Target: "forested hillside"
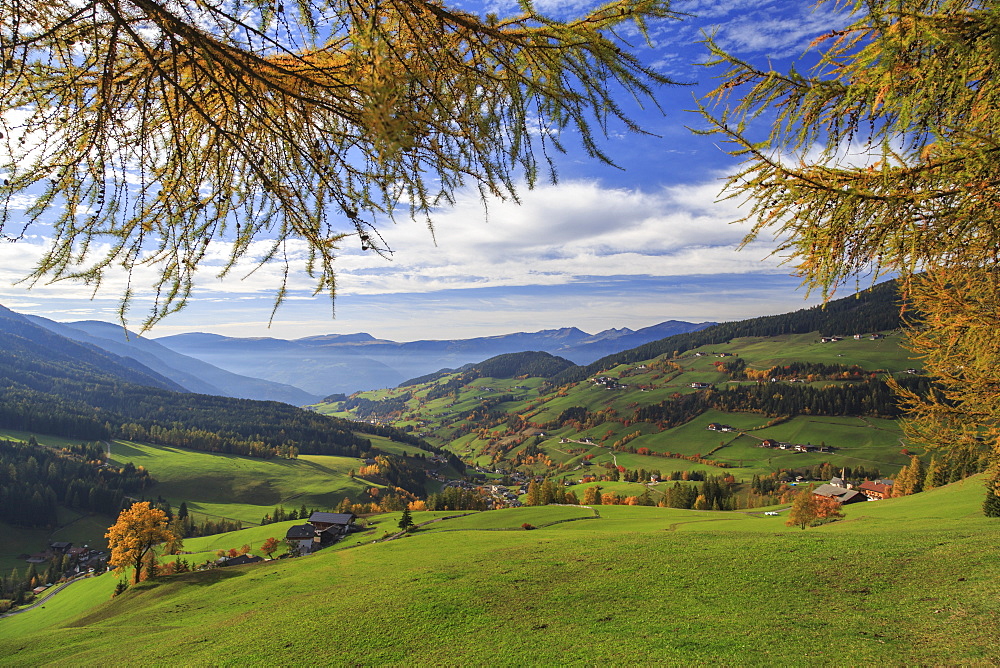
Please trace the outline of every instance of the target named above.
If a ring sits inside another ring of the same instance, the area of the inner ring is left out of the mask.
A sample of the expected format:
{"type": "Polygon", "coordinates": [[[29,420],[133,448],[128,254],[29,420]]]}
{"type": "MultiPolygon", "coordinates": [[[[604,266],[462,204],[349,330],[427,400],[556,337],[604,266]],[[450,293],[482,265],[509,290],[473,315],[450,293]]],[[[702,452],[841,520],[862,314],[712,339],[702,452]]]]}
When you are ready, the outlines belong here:
{"type": "Polygon", "coordinates": [[[22,527],[53,527],[57,525],[57,505],[113,516],[122,508],[124,498],[129,495],[138,496],[155,482],[146,469],[138,469],[130,464],[120,468],[104,466],[104,449],[95,445],[80,445],[60,450],[39,446],[33,439],[28,443],[0,440],[0,522],[22,527]]]}
{"type": "Polygon", "coordinates": [[[594,373],[617,365],[651,359],[663,354],[679,354],[700,346],[723,343],[739,337],[770,336],[816,332],[822,336],[841,335],[897,329],[900,325],[900,301],[896,281],[890,280],[848,297],[832,301],[826,304],[785,314],[766,316],[740,321],[717,324],[695,332],[678,334],[619,353],[604,357],[586,366],[570,368],[551,378],[554,385],[579,381],[594,373]]]}
{"type": "Polygon", "coordinates": [[[358,433],[388,437],[404,443],[419,444],[420,439],[385,426],[363,424],[327,417],[280,402],[257,401],[183,392],[182,388],[131,359],[118,357],[88,344],[73,341],[31,323],[19,315],[0,307],[0,427],[90,441],[113,438],[125,438],[206,451],[264,457],[306,454],[359,455],[371,449],[371,441],[358,433]]]}

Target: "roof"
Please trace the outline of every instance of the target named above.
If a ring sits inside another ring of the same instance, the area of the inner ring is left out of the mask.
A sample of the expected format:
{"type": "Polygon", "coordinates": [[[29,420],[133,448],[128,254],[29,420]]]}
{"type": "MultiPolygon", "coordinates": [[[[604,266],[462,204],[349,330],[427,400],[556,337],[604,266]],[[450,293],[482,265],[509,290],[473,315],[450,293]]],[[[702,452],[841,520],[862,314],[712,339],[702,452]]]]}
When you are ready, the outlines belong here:
{"type": "Polygon", "coordinates": [[[877,481],[864,481],[859,487],[860,490],[866,490],[876,492],[887,496],[891,494],[892,488],[891,486],[877,481]]]}
{"type": "Polygon", "coordinates": [[[849,503],[862,500],[867,500],[867,496],[856,490],[850,490],[832,485],[828,484],[823,484],[813,490],[813,494],[821,496],[833,498],[843,504],[849,503]]]}
{"type": "Polygon", "coordinates": [[[258,556],[242,555],[224,561],[224,565],[228,566],[237,565],[241,565],[263,561],[263,558],[258,556]]]}
{"type": "Polygon", "coordinates": [[[342,525],[349,525],[355,519],[355,515],[351,513],[341,513],[315,512],[309,518],[309,522],[314,523],[324,523],[342,525]]]}
{"type": "Polygon", "coordinates": [[[286,533],[286,539],[291,540],[297,540],[312,539],[315,533],[315,528],[310,524],[304,524],[302,525],[296,525],[289,527],[286,533]]]}

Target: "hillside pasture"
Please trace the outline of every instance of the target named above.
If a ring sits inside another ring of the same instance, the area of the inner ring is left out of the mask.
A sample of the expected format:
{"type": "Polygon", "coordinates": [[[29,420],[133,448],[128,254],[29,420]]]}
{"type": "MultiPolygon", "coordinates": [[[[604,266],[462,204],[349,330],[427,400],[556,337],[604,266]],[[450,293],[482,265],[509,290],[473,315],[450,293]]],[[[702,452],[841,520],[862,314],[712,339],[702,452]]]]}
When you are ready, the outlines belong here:
{"type": "MultiPolygon", "coordinates": [[[[595,518],[595,513],[587,507],[575,506],[538,506],[469,513],[459,517],[434,523],[420,529],[419,533],[450,531],[523,531],[522,525],[528,523],[539,529],[560,523],[595,518]]],[[[422,523],[425,513],[413,513],[414,522],[422,523]]],[[[463,511],[450,512],[450,515],[461,515],[463,511]]]]}
{"type": "Polygon", "coordinates": [[[681,364],[707,370],[717,359],[711,353],[729,353],[743,357],[751,368],[763,369],[796,361],[806,361],[828,364],[857,365],[871,371],[883,369],[894,373],[916,366],[911,354],[901,346],[903,338],[899,332],[883,332],[883,338],[872,340],[867,336],[857,341],[849,334],[840,341],[823,343],[819,334],[814,332],[806,334],[783,335],[772,337],[748,337],[734,339],[728,343],[705,346],[688,351],[683,357],[681,364]],[[696,352],[704,353],[704,357],[693,357],[696,352]]]}
{"type": "Polygon", "coordinates": [[[372,484],[347,476],[348,472],[361,464],[355,458],[318,455],[303,455],[293,460],[276,458],[268,460],[215,453],[204,453],[176,448],[115,440],[112,446],[112,461],[121,464],[131,461],[137,466],[146,466],[158,483],[146,492],[147,496],[162,496],[175,507],[186,501],[189,511],[213,518],[231,518],[247,523],[257,523],[278,504],[290,509],[302,506],[326,510],[334,508],[346,496],[358,501],[372,484]]]}
{"type": "Polygon", "coordinates": [[[119,580],[110,572],[101,575],[79,579],[43,601],[41,605],[0,619],[0,639],[13,639],[64,623],[82,614],[90,613],[108,603],[119,580]]]}
{"type": "MultiPolygon", "coordinates": [[[[40,615],[32,631],[8,632],[0,621],[0,652],[6,665],[23,666],[71,662],[84,665],[157,664],[167,655],[173,664],[263,664],[289,652],[346,665],[426,664],[471,665],[523,663],[525,655],[536,664],[777,665],[992,665],[1000,661],[1000,561],[988,558],[1000,538],[1000,524],[975,512],[983,496],[951,485],[929,494],[852,506],[847,520],[805,530],[784,526],[784,517],[633,507],[599,507],[600,518],[556,524],[534,531],[485,531],[474,528],[479,516],[443,521],[433,530],[419,531],[403,539],[320,553],[308,557],[178,576],[143,585],[74,618],[50,624],[40,615]],[[335,655],[330,654],[327,620],[364,618],[365,624],[340,627],[335,655]],[[470,522],[469,530],[444,531],[448,522],[470,522]],[[129,641],[122,643],[120,630],[127,629],[129,641]]],[[[542,512],[556,508],[504,511],[507,526],[542,512]]]]}

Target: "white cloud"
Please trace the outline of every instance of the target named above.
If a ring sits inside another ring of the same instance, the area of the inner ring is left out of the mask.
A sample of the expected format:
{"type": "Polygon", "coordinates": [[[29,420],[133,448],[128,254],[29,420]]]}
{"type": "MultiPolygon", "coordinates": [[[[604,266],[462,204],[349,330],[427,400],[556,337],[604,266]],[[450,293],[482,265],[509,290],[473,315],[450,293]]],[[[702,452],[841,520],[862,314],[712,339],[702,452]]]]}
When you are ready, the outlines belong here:
{"type": "MultiPolygon", "coordinates": [[[[354,239],[346,239],[337,263],[339,295],[429,292],[445,289],[565,284],[594,276],[678,276],[704,274],[782,272],[776,259],[767,259],[773,245],[758,241],[741,251],[736,251],[748,228],[730,223],[741,215],[733,201],[717,203],[718,182],[664,188],[655,192],[605,188],[593,181],[575,181],[524,192],[521,204],[499,201],[490,203],[488,219],[476,195],[465,193],[454,207],[436,215],[434,236],[420,223],[409,221],[388,225],[381,231],[395,252],[390,262],[354,246],[354,239]]],[[[246,257],[222,280],[215,277],[228,258],[229,245],[213,243],[199,271],[195,298],[211,299],[274,294],[285,269],[279,261],[255,266],[271,245],[264,239],[252,245],[246,257]]],[[[10,284],[29,273],[42,255],[41,241],[0,245],[0,298],[24,294],[23,285],[11,289],[10,284]]],[[[285,255],[293,262],[288,284],[292,295],[311,293],[315,282],[302,271],[307,252],[304,241],[287,242],[285,255]]],[[[56,284],[36,284],[31,296],[92,297],[91,286],[63,281],[56,284]]],[[[155,267],[142,265],[132,270],[131,285],[139,298],[149,297],[157,275],[155,267]]],[[[131,279],[124,270],[108,271],[100,296],[119,297],[131,279]]],[[[105,252],[108,246],[94,245],[94,254],[105,252]]]]}

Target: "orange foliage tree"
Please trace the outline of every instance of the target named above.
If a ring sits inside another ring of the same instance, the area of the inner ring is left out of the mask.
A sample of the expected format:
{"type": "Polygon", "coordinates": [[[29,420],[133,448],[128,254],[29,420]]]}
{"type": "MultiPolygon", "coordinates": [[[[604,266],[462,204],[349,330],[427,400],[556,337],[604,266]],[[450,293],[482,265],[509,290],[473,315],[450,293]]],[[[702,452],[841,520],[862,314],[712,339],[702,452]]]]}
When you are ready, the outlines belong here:
{"type": "Polygon", "coordinates": [[[275,537],[269,537],[264,542],[259,549],[263,553],[271,560],[273,557],[273,553],[277,551],[280,546],[280,542],[275,537]]]}
{"type": "Polygon", "coordinates": [[[128,509],[122,511],[114,525],[110,527],[105,536],[109,541],[110,556],[109,563],[113,566],[115,574],[120,574],[130,567],[134,569],[134,583],[139,583],[144,557],[158,544],[176,539],[175,535],[168,527],[168,521],[164,511],[151,507],[150,502],[137,502],[128,509]]]}
{"type": "Polygon", "coordinates": [[[833,498],[818,496],[809,492],[802,492],[794,499],[786,525],[791,526],[799,526],[803,530],[817,520],[843,517],[841,510],[841,504],[833,498]]]}

